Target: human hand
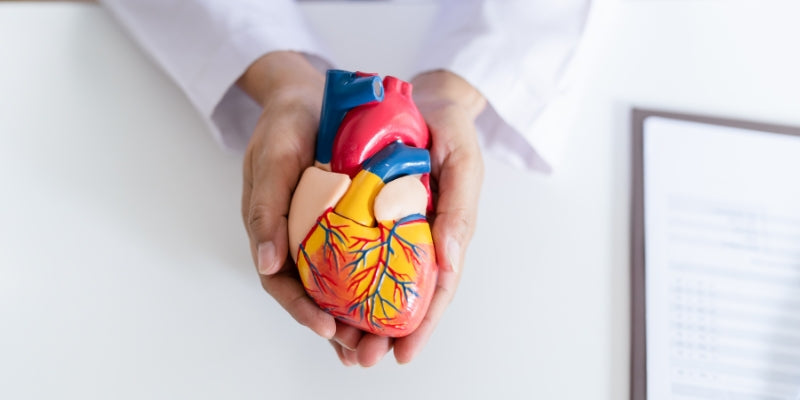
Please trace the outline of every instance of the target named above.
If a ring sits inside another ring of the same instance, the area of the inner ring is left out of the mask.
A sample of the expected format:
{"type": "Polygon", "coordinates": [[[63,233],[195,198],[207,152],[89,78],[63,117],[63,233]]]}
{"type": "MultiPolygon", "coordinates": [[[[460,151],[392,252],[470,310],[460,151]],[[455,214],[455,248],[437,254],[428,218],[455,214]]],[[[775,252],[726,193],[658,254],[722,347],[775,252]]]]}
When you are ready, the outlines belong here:
{"type": "Polygon", "coordinates": [[[324,88],[324,78],[301,54],[290,52],[273,52],[262,57],[252,64],[237,83],[246,92],[264,108],[249,143],[245,156],[243,170],[244,179],[242,199],[242,215],[250,240],[251,253],[258,270],[262,286],[295,320],[328,340],[334,337],[336,329],[334,318],[322,310],[307,296],[291,258],[287,259],[288,249],[287,217],[292,193],[304,169],[312,164],[317,130],[324,88]]]}
{"type": "Polygon", "coordinates": [[[395,339],[364,333],[354,328],[337,323],[337,340],[331,343],[345,366],[357,363],[363,366],[370,366],[376,363],[393,347],[397,363],[409,363],[426,343],[447,306],[453,297],[461,275],[461,267],[466,248],[474,232],[477,213],[478,200],[483,177],[483,165],[474,122],[487,103],[480,93],[460,77],[447,71],[434,71],[419,76],[412,80],[414,87],[414,100],[426,121],[431,132],[432,144],[430,151],[432,167],[431,173],[436,213],[432,226],[432,234],[440,270],[434,296],[425,317],[417,329],[408,336],[395,339]]]}
{"type": "Polygon", "coordinates": [[[309,64],[302,55],[290,52],[275,52],[262,57],[253,64],[237,83],[244,90],[264,108],[249,145],[244,162],[244,184],[242,200],[242,214],[250,240],[251,252],[265,290],[300,323],[331,342],[341,361],[346,365],[374,366],[394,345],[396,360],[401,363],[409,362],[421,350],[453,296],[460,276],[460,265],[467,244],[473,234],[483,168],[473,121],[486,103],[477,91],[456,75],[442,71],[425,74],[415,79],[415,99],[431,130],[433,144],[431,150],[432,182],[438,190],[437,211],[432,230],[440,272],[436,290],[426,317],[416,331],[407,337],[395,339],[369,334],[338,321],[323,311],[307,296],[288,251],[287,218],[292,193],[304,169],[312,164],[325,78],[309,64]]]}
{"type": "Polygon", "coordinates": [[[295,320],[336,345],[343,363],[350,365],[357,362],[367,365],[375,364],[390,349],[388,339],[362,339],[362,332],[356,328],[339,322],[318,307],[306,293],[294,263],[288,253],[287,217],[292,194],[303,171],[312,164],[324,89],[324,76],[311,66],[301,54],[290,52],[273,52],[262,57],[252,64],[236,84],[262,106],[263,110],[246,151],[243,169],[244,180],[242,200],[242,215],[250,241],[251,253],[258,270],[262,286],[295,320]],[[358,344],[359,352],[354,351],[358,344]]]}

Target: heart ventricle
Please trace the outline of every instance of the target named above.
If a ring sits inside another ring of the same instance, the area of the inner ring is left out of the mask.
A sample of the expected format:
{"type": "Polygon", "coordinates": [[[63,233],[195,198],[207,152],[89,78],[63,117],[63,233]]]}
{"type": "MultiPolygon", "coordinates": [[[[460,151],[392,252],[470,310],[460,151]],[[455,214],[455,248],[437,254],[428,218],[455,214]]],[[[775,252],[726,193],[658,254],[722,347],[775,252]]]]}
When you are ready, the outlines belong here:
{"type": "Polygon", "coordinates": [[[324,310],[354,326],[369,332],[387,336],[403,336],[413,331],[421,321],[435,283],[434,251],[429,227],[425,218],[413,217],[403,220],[378,223],[376,227],[365,227],[328,209],[321,217],[300,247],[297,264],[300,276],[307,291],[324,310]]]}

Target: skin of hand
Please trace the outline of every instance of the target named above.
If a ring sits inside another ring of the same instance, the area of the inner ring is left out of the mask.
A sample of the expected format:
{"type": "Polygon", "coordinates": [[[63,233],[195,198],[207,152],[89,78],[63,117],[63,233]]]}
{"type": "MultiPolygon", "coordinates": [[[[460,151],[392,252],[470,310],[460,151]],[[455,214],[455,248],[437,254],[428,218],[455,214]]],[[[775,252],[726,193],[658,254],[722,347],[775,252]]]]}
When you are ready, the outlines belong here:
{"type": "Polygon", "coordinates": [[[292,193],[303,171],[312,164],[325,78],[301,54],[281,51],[267,54],[254,62],[236,83],[264,109],[245,153],[243,172],[242,216],[250,239],[251,252],[259,273],[262,286],[296,321],[329,340],[343,365],[373,366],[393,348],[397,363],[409,363],[425,344],[455,293],[466,248],[474,232],[480,189],[483,177],[483,165],[474,122],[487,103],[480,93],[459,76],[446,71],[434,71],[419,75],[412,80],[415,101],[431,131],[432,184],[436,209],[432,230],[440,270],[434,295],[427,313],[419,327],[409,336],[394,339],[370,334],[338,321],[320,309],[306,293],[288,251],[287,216],[292,193]]]}

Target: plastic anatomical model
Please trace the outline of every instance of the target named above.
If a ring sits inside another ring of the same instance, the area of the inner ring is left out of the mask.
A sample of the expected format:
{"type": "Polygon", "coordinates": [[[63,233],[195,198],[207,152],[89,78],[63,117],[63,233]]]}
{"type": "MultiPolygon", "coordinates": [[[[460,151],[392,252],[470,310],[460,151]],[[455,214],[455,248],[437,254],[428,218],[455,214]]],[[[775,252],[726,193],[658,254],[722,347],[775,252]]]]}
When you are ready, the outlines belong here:
{"type": "Polygon", "coordinates": [[[428,128],[411,98],[412,85],[389,75],[382,80],[374,74],[329,70],[327,76],[316,149],[316,163],[304,171],[293,196],[289,214],[289,245],[305,289],[321,308],[341,321],[377,335],[396,337],[408,335],[419,325],[427,310],[437,279],[436,257],[426,213],[433,210],[429,183],[430,161],[428,128]]]}

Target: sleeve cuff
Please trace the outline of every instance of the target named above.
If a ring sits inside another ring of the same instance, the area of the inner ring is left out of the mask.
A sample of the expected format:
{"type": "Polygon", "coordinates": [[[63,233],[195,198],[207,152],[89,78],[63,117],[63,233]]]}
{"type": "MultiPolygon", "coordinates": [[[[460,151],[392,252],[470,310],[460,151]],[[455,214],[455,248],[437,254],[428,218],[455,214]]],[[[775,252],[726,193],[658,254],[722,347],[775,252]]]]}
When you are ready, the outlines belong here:
{"type": "Polygon", "coordinates": [[[554,164],[558,163],[564,135],[549,129],[539,129],[538,120],[551,101],[558,97],[563,86],[560,80],[580,39],[589,7],[589,0],[574,0],[555,3],[534,0],[499,2],[465,1],[458,2],[451,0],[443,2],[431,33],[431,39],[422,50],[414,74],[439,69],[448,70],[462,77],[480,91],[487,100],[487,106],[476,122],[485,149],[518,167],[550,173],[554,164]]]}
{"type": "Polygon", "coordinates": [[[251,64],[261,56],[273,51],[286,50],[301,52],[317,67],[325,68],[326,52],[309,28],[293,0],[239,0],[231,4],[210,0],[101,0],[132,36],[166,72],[183,91],[209,127],[217,140],[231,150],[240,150],[245,147],[260,112],[255,102],[237,88],[235,83],[251,64]]]}
{"type": "Polygon", "coordinates": [[[227,149],[234,152],[240,152],[245,149],[261,112],[261,107],[235,84],[238,79],[252,63],[265,54],[275,51],[295,51],[303,53],[310,63],[323,73],[330,65],[320,48],[310,37],[298,38],[299,32],[291,32],[277,33],[273,30],[269,32],[249,32],[232,37],[230,41],[220,46],[216,54],[212,57],[208,66],[187,89],[187,95],[198,102],[194,104],[202,114],[216,140],[227,149]],[[278,46],[270,44],[266,37],[286,37],[291,34],[295,36],[294,42],[289,46],[278,46]]]}
{"type": "MultiPolygon", "coordinates": [[[[204,114],[204,118],[215,139],[226,149],[235,153],[242,153],[247,146],[262,110],[258,104],[234,83],[244,70],[226,87],[217,104],[213,104],[209,114],[204,114]]],[[[305,56],[313,66],[323,73],[330,67],[330,63],[326,59],[316,55],[304,53],[305,56]]],[[[261,56],[257,55],[253,61],[261,56]]]]}

